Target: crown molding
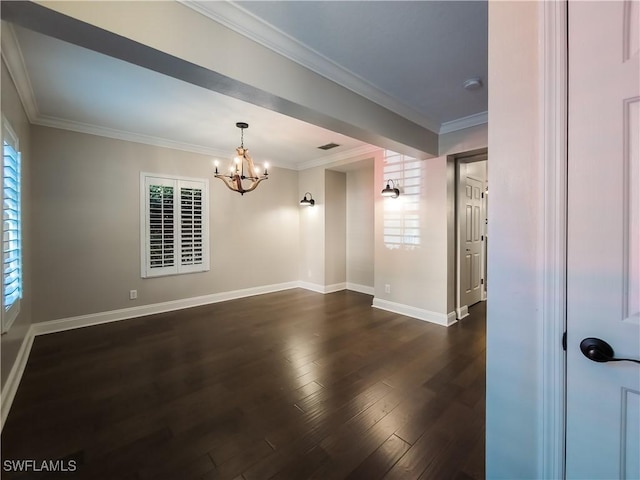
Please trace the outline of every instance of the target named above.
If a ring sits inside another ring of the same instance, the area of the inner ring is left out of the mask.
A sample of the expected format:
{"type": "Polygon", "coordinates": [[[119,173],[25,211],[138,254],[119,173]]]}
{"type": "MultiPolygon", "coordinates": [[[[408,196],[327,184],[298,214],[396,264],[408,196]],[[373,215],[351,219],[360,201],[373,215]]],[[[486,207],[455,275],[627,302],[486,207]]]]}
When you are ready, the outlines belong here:
{"type": "MultiPolygon", "coordinates": [[[[206,155],[223,159],[230,158],[231,152],[218,149],[146,135],[78,122],[48,116],[40,115],[32,123],[37,125],[104,137],[137,143],[206,155]]],[[[324,157],[308,161],[298,165],[293,165],[276,162],[271,163],[273,167],[295,170],[302,170],[333,163],[378,151],[380,147],[367,144],[362,146],[340,152],[324,157]]]]}
{"type": "MultiPolygon", "coordinates": [[[[88,134],[137,143],[206,155],[223,159],[230,157],[230,152],[200,145],[170,140],[163,138],[116,129],[44,115],[40,113],[21,50],[12,24],[2,21],[1,48],[1,56],[6,65],[26,114],[31,124],[88,134]]],[[[379,147],[364,146],[306,162],[301,166],[273,162],[272,167],[300,170],[338,161],[377,149],[379,147]]]]}
{"type": "Polygon", "coordinates": [[[226,158],[230,156],[230,152],[194,144],[185,143],[152,136],[114,129],[106,127],[63,119],[44,115],[40,115],[33,123],[38,125],[66,130],[121,140],[184,151],[226,158]]]}
{"type": "Polygon", "coordinates": [[[446,122],[441,125],[438,134],[444,134],[487,123],[488,121],[488,112],[484,111],[477,114],[472,115],[465,117],[460,118],[452,121],[446,122]]]}
{"type": "Polygon", "coordinates": [[[12,79],[28,119],[32,124],[39,116],[39,112],[35,96],[25,64],[21,49],[18,42],[13,25],[4,21],[2,22],[1,45],[1,56],[12,79]]]}
{"type": "Polygon", "coordinates": [[[184,5],[247,38],[320,75],[425,128],[434,132],[438,132],[440,124],[413,109],[409,106],[376,87],[360,76],[354,73],[282,31],[271,25],[232,1],[178,0],[184,5]]]}
{"type": "MultiPolygon", "coordinates": [[[[78,122],[40,115],[32,124],[104,137],[137,143],[206,155],[223,159],[231,157],[231,152],[213,148],[146,135],[78,122]]],[[[308,161],[298,165],[294,165],[272,162],[272,167],[283,168],[293,170],[302,170],[333,163],[378,151],[380,147],[367,144],[362,146],[340,152],[324,157],[308,161]]]]}
{"type": "MultiPolygon", "coordinates": [[[[232,156],[231,152],[189,143],[173,141],[163,138],[104,127],[87,123],[77,122],[44,115],[39,115],[32,124],[37,125],[93,135],[159,147],[207,155],[221,159],[226,159],[232,156]]],[[[307,161],[296,166],[281,164],[274,162],[271,166],[293,170],[303,170],[333,163],[378,151],[380,147],[367,144],[327,156],[307,161]]]]}

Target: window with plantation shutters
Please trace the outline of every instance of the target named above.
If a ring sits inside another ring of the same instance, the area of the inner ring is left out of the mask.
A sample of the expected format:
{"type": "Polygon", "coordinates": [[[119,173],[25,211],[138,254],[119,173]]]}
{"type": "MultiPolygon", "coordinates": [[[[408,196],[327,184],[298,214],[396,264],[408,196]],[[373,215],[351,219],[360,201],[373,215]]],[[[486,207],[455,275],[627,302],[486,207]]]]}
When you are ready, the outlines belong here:
{"type": "Polygon", "coordinates": [[[209,270],[208,241],[208,180],[141,173],[141,222],[143,226],[142,236],[142,277],[149,277],[198,272],[209,270]]]}
{"type": "Polygon", "coordinates": [[[2,333],[7,331],[19,313],[22,294],[22,234],[21,211],[21,170],[19,144],[17,136],[3,117],[3,129],[2,194],[3,198],[2,255],[2,333]]]}
{"type": "Polygon", "coordinates": [[[400,199],[390,199],[384,202],[384,213],[383,226],[384,236],[383,240],[386,247],[390,249],[401,249],[409,250],[419,248],[421,244],[420,215],[421,211],[420,196],[422,189],[422,175],[423,161],[414,158],[385,149],[383,171],[385,181],[392,180],[402,188],[400,199]]]}

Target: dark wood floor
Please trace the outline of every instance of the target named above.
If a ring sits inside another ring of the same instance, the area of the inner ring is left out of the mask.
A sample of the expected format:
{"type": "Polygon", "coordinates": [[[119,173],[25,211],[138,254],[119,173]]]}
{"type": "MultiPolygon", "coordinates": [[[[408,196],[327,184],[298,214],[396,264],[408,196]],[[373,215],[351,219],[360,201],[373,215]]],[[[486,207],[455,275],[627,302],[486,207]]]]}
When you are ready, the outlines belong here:
{"type": "Polygon", "coordinates": [[[56,476],[3,474],[4,478],[163,479],[390,479],[484,479],[485,321],[484,302],[472,307],[470,316],[449,329],[370,307],[371,296],[346,291],[325,295],[296,289],[244,299],[37,337],[1,438],[3,467],[7,459],[61,460],[77,464],[77,471],[56,476]]]}

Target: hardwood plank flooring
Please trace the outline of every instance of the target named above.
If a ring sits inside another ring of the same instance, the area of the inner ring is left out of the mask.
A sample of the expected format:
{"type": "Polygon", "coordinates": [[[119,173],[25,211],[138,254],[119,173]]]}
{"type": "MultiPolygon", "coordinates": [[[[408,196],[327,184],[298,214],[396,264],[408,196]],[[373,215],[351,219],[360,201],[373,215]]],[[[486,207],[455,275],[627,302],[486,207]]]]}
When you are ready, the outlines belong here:
{"type": "Polygon", "coordinates": [[[371,307],[371,296],[346,291],[323,295],[299,289],[280,292],[37,337],[1,437],[2,478],[153,479],[192,479],[264,480],[333,479],[366,480],[484,479],[485,333],[485,303],[475,305],[467,318],[449,329],[371,307]],[[76,472],[8,472],[5,460],[61,460],[77,464],[76,472]]]}

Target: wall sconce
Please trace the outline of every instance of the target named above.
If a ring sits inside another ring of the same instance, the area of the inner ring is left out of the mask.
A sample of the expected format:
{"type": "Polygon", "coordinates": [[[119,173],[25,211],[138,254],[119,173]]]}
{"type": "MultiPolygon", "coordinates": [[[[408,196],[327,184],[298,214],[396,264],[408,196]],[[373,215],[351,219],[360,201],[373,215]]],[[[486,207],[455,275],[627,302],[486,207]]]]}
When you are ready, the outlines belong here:
{"type": "Polygon", "coordinates": [[[398,198],[400,193],[399,189],[395,187],[395,182],[392,180],[387,180],[387,183],[385,188],[381,191],[381,195],[385,197],[396,198],[398,198]],[[393,185],[393,188],[391,188],[391,185],[393,185]]]}
{"type": "Polygon", "coordinates": [[[300,202],[300,205],[303,206],[314,206],[315,202],[313,198],[312,197],[311,193],[307,192],[306,192],[303,198],[300,202]],[[308,196],[309,198],[306,197],[308,196]]]}

